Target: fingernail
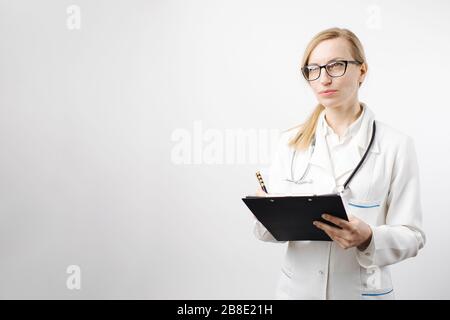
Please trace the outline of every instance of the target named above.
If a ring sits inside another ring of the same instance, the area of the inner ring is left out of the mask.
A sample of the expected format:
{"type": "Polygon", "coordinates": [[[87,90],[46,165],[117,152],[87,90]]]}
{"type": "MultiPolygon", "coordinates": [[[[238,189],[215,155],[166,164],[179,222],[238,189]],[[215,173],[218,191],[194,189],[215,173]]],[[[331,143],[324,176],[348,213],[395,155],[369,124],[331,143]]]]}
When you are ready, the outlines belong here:
{"type": "Polygon", "coordinates": [[[327,218],[327,215],[326,214],[322,214],[322,218],[325,218],[323,219],[327,218]]]}

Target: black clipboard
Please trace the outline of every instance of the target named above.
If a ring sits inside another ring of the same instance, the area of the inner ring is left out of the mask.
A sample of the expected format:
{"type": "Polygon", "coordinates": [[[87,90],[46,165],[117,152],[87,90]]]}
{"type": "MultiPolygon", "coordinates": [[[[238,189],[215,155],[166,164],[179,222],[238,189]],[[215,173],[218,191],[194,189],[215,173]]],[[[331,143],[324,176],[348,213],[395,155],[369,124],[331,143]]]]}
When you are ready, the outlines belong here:
{"type": "Polygon", "coordinates": [[[248,196],[242,199],[247,206],[255,216],[273,236],[277,241],[302,241],[306,240],[319,241],[333,241],[325,232],[313,225],[313,221],[320,221],[336,227],[337,226],[321,218],[322,213],[328,213],[332,215],[348,221],[348,217],[340,194],[332,194],[297,196],[269,196],[265,197],[253,196],[248,196]]]}

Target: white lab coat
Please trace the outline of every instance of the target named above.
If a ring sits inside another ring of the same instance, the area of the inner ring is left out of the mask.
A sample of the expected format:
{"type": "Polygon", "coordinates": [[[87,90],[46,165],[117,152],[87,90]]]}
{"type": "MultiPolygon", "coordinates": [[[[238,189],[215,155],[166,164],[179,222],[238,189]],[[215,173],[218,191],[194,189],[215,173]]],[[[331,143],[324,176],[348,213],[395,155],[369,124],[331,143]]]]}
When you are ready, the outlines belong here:
{"type": "MultiPolygon", "coordinates": [[[[356,248],[342,249],[336,242],[316,241],[289,241],[280,273],[275,295],[276,299],[394,299],[394,291],[388,266],[417,255],[419,250],[424,246],[426,239],[422,227],[422,214],[418,164],[413,142],[410,137],[377,120],[376,135],[374,142],[363,165],[356,174],[343,195],[344,205],[348,213],[361,219],[371,226],[373,234],[371,242],[365,251],[361,251],[356,248]]],[[[291,165],[292,149],[288,148],[287,141],[295,134],[294,130],[282,134],[277,151],[271,165],[267,183],[268,193],[297,193],[324,194],[339,191],[333,174],[322,125],[318,123],[316,131],[316,145],[313,155],[309,157],[310,150],[298,151],[294,165],[294,178],[298,179],[304,171],[309,160],[311,167],[305,179],[313,179],[312,183],[298,185],[284,180],[291,177],[291,165]]],[[[362,104],[365,110],[360,129],[354,137],[355,141],[351,154],[343,167],[335,168],[337,176],[350,175],[364,153],[370,141],[374,115],[366,104],[362,104]]],[[[263,241],[285,243],[275,239],[259,221],[255,219],[253,232],[257,238],[263,241]]]]}

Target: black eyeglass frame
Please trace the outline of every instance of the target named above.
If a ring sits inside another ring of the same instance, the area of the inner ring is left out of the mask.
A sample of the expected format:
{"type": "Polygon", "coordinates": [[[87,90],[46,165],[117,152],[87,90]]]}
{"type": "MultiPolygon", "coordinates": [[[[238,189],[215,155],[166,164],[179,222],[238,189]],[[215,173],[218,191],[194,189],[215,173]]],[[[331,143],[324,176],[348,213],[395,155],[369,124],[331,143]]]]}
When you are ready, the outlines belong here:
{"type": "Polygon", "coordinates": [[[360,65],[363,63],[355,60],[342,60],[338,59],[340,60],[334,60],[330,61],[326,64],[322,65],[314,64],[307,65],[301,68],[302,73],[304,77],[307,81],[314,81],[320,78],[322,68],[325,68],[326,71],[329,76],[334,78],[341,77],[345,74],[347,67],[349,63],[353,64],[360,65]],[[329,73],[327,67],[327,66],[337,62],[344,62],[345,64],[344,70],[341,76],[334,76],[329,73]],[[308,79],[305,73],[305,68],[309,67],[311,66],[315,66],[319,67],[319,73],[317,78],[313,79],[308,79]]]}

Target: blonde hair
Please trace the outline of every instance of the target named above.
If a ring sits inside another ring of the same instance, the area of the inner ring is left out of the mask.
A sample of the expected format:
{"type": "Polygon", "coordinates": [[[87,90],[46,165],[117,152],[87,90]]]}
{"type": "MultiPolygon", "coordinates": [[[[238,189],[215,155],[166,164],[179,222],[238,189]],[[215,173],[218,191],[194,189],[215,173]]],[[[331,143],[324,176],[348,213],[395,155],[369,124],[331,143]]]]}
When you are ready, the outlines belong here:
{"type": "MultiPolygon", "coordinates": [[[[325,40],[337,38],[342,38],[348,41],[350,47],[350,51],[354,59],[365,64],[366,71],[368,67],[363,47],[360,41],[356,35],[348,29],[338,28],[330,28],[320,32],[314,36],[307,46],[304,53],[301,66],[302,67],[308,64],[309,59],[312,52],[319,43],[325,40]]],[[[318,104],[305,122],[287,130],[284,132],[299,128],[299,129],[295,136],[288,142],[288,146],[298,150],[304,150],[310,145],[315,134],[319,116],[324,109],[324,105],[318,104]]],[[[361,81],[358,85],[361,86],[361,81]]]]}

